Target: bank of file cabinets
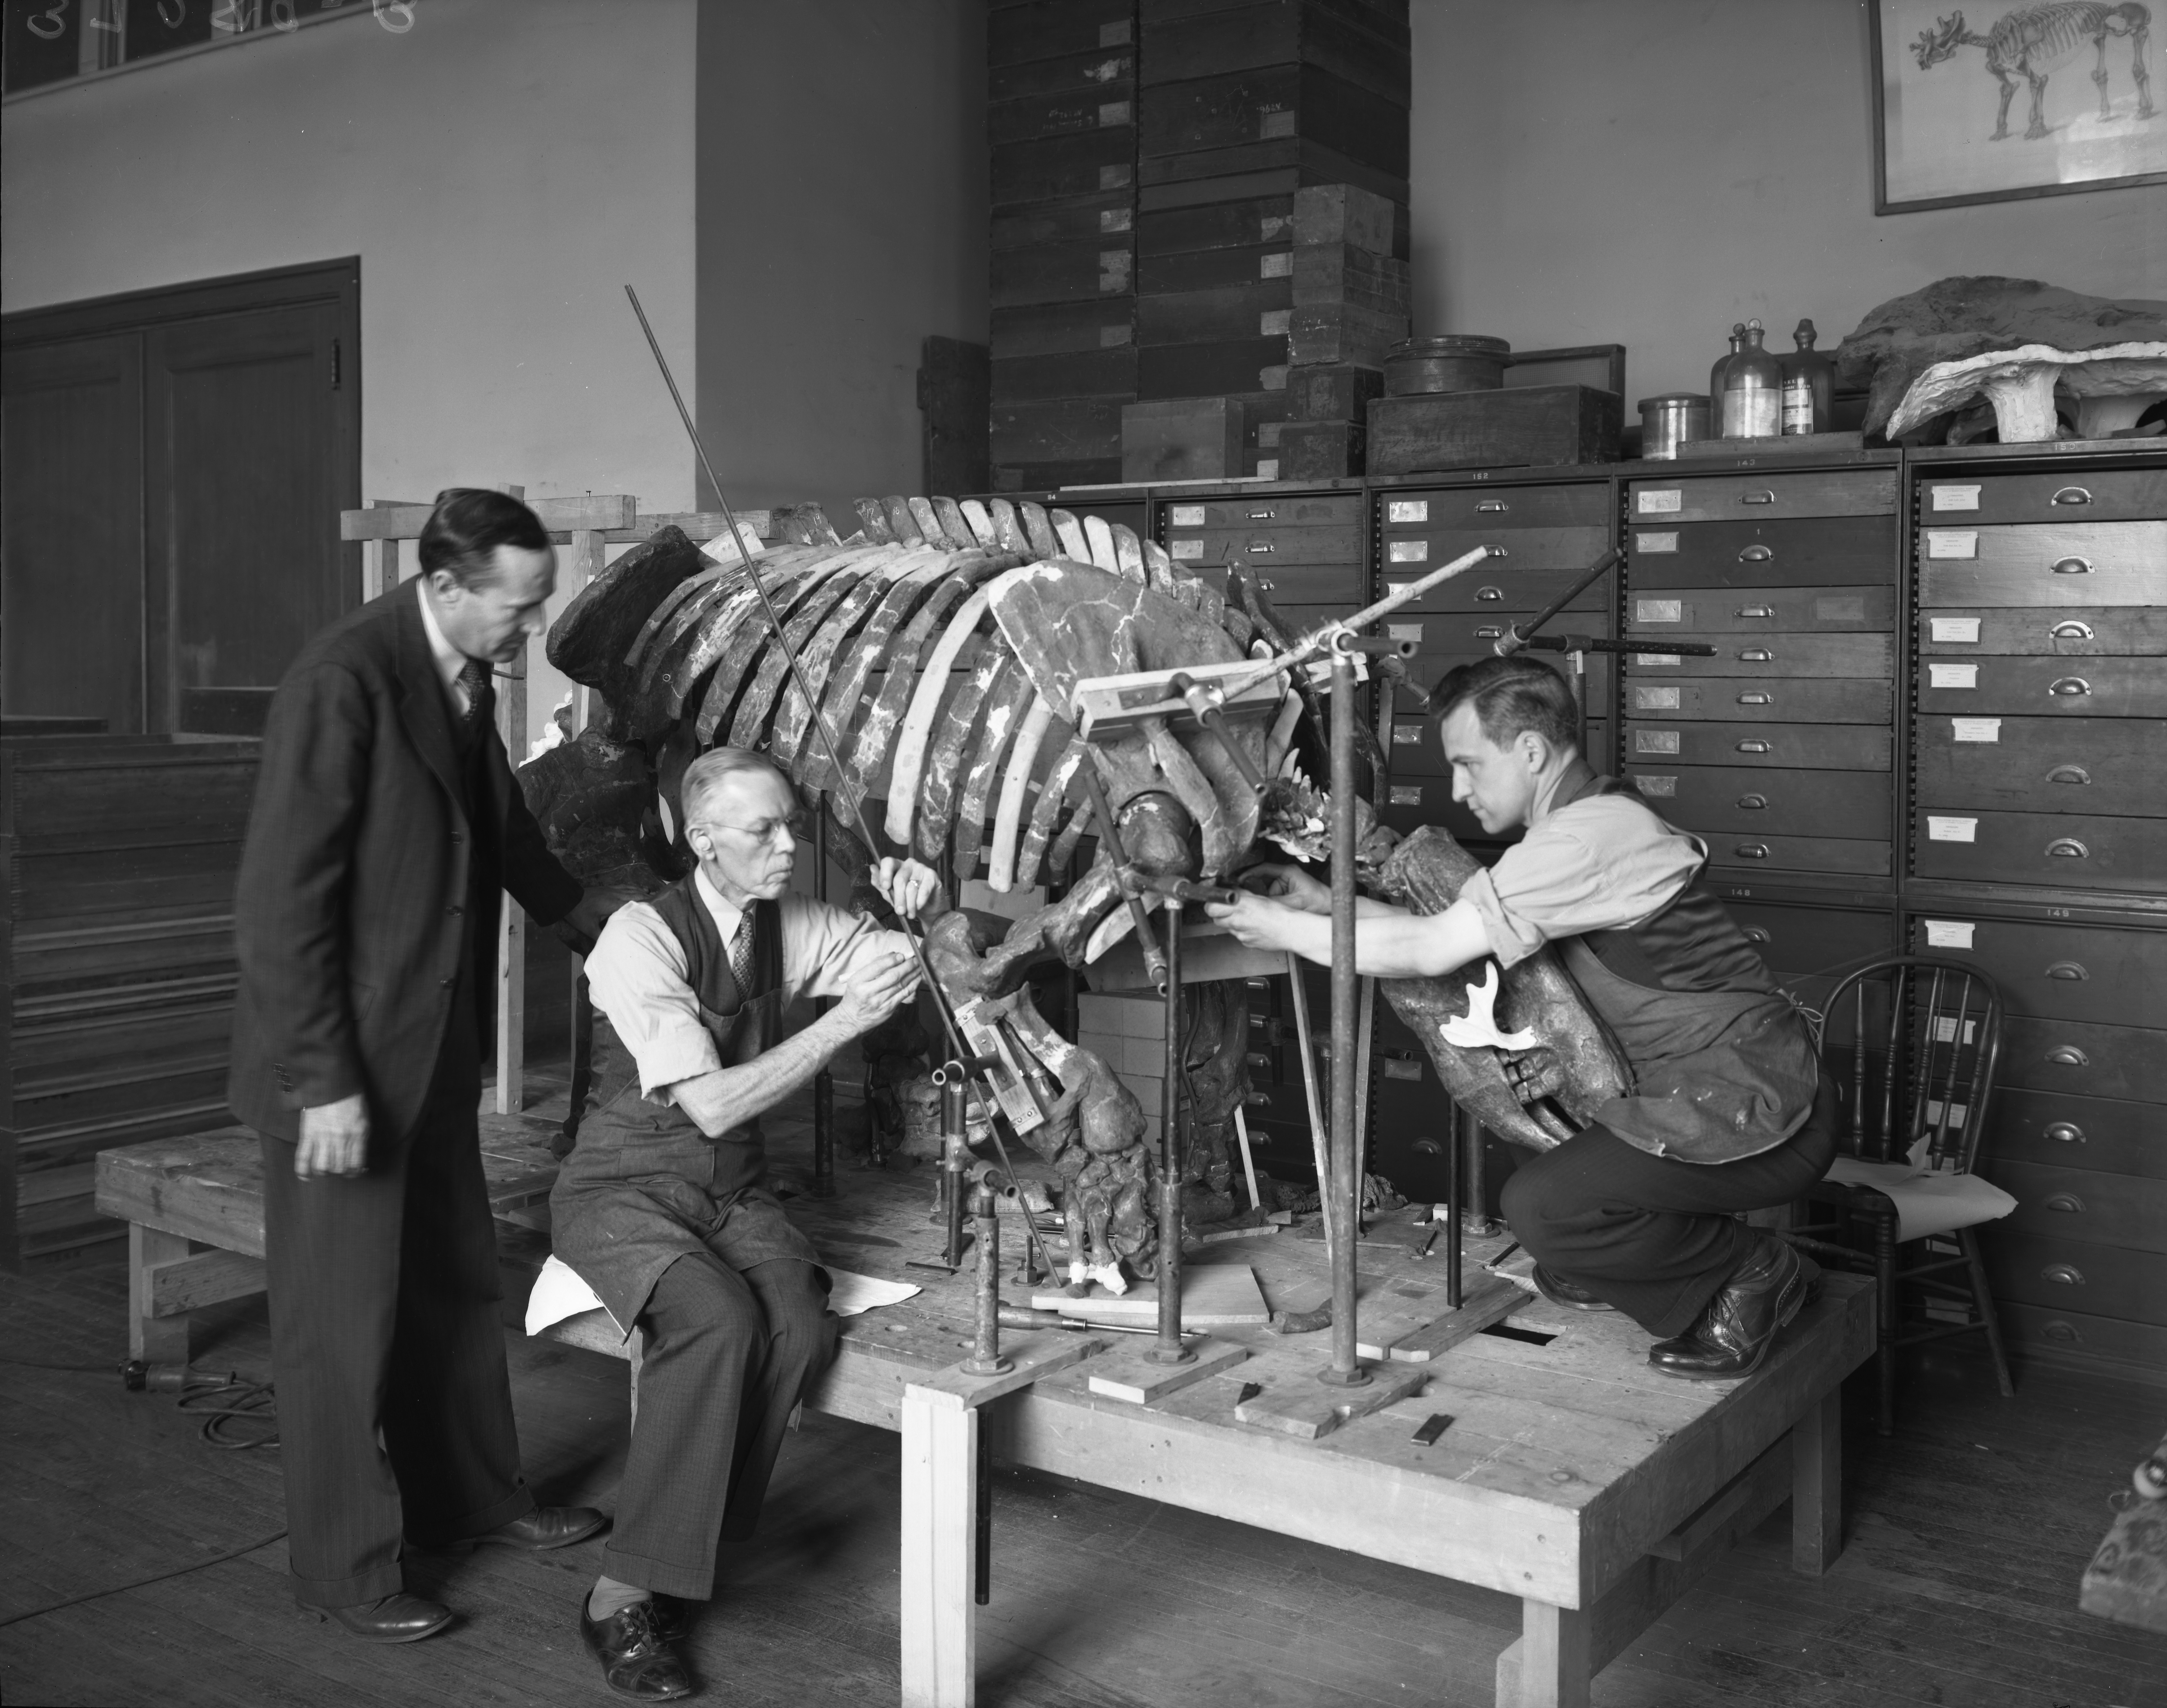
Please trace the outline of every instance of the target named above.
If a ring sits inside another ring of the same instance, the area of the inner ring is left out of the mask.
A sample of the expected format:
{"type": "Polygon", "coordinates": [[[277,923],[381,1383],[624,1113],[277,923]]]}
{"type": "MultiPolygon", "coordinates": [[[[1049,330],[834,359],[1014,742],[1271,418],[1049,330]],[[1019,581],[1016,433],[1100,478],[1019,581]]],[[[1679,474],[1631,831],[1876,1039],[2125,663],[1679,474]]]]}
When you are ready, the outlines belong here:
{"type": "Polygon", "coordinates": [[[1932,473],[1920,479],[1915,536],[1920,655],[1915,684],[1913,871],[1917,877],[2088,890],[2156,891],[2167,884],[2167,469],[2079,469],[2048,474],[1932,473]]]}
{"type": "Polygon", "coordinates": [[[1627,639],[1648,646],[1624,655],[1622,774],[1669,819],[1706,838],[1717,871],[1893,876],[1898,468],[1887,466],[1628,481],[1624,618],[1627,639]],[[1661,650],[1665,639],[1712,645],[1713,657],[1661,650]]]}

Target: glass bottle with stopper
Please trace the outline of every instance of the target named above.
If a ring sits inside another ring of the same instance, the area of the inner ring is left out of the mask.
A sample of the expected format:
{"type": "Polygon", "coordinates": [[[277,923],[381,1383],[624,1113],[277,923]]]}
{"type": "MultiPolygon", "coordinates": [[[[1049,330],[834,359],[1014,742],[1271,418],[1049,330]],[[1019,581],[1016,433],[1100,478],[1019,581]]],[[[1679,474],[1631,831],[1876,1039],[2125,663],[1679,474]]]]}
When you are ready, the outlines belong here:
{"type": "Polygon", "coordinates": [[[1722,437],[1734,438],[1759,438],[1781,436],[1783,374],[1778,359],[1763,347],[1764,328],[1756,318],[1746,323],[1740,350],[1726,362],[1724,369],[1722,437]]]}
{"type": "Polygon", "coordinates": [[[1727,431],[1723,423],[1725,379],[1726,370],[1742,348],[1746,327],[1742,321],[1734,323],[1730,333],[1728,351],[1712,365],[1709,395],[1711,405],[1711,429],[1719,436],[1727,431]]]}
{"type": "Polygon", "coordinates": [[[1802,319],[1793,332],[1794,352],[1780,358],[1783,378],[1783,433],[1788,437],[1831,431],[1834,361],[1830,356],[1814,348],[1818,332],[1810,319],[1802,319]]]}

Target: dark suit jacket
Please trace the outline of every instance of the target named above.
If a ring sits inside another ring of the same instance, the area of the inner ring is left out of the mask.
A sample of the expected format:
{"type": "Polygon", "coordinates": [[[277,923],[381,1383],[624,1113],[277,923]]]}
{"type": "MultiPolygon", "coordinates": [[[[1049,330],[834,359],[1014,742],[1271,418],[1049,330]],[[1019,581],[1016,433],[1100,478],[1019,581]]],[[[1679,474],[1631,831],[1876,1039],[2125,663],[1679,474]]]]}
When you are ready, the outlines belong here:
{"type": "MultiPolygon", "coordinates": [[[[415,580],[324,629],[309,643],[278,687],[268,714],[257,786],[237,883],[236,928],[240,975],[228,1093],[239,1120],[283,1139],[299,1138],[299,1111],[366,1091],[375,1142],[403,1142],[420,1112],[447,1029],[469,926],[479,955],[490,955],[489,920],[464,917],[476,841],[465,814],[449,703],[428,645],[415,580]]],[[[538,922],[554,922],[578,902],[582,888],[548,851],[492,727],[481,731],[487,788],[474,810],[493,814],[503,869],[484,893],[506,888],[538,922]]]]}

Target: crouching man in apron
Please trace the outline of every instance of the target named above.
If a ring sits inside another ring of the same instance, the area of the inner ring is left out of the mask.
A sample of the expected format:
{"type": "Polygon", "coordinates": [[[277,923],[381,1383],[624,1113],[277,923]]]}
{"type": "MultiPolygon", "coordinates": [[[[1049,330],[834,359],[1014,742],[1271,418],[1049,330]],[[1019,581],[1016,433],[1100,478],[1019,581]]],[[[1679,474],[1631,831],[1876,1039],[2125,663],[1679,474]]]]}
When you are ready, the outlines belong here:
{"type": "MultiPolygon", "coordinates": [[[[581,1611],[580,1632],[613,1689],[642,1701],[681,1698],[693,1689],[675,1649],[690,1602],[710,1596],[718,1544],[751,1535],[790,1413],[834,1354],[837,1329],[815,1249],[769,1191],[759,1117],[809,1083],[837,1049],[876,1026],[916,995],[919,970],[904,936],[789,891],[803,822],[795,790],[764,755],[718,747],[691,763],[681,782],[682,817],[698,869],[649,903],[627,904],[613,915],[585,964],[596,1010],[593,1088],[551,1201],[554,1251],[594,1287],[618,1324],[644,1334],[638,1412],[603,1572],[581,1611]],[[841,999],[811,1026],[785,1038],[777,1021],[793,996],[841,999]]],[[[877,888],[905,916],[938,910],[938,881],[922,864],[884,859],[873,876],[877,888]]]]}
{"type": "MultiPolygon", "coordinates": [[[[1565,680],[1540,661],[1519,655],[1454,669],[1430,697],[1454,791],[1491,835],[1525,825],[1525,837],[1467,883],[1451,908],[1428,917],[1364,899],[1357,923],[1358,970],[1384,977],[1442,976],[1490,954],[1508,968],[1550,942],[1627,1058],[1634,1090],[1597,1111],[1597,1122],[1555,1148],[1521,1162],[1501,1197],[1512,1231],[1537,1260],[1536,1282],[1552,1302],[1581,1309],[1624,1311],[1656,1338],[1648,1361],[1667,1374],[1698,1381],[1736,1378],[1751,1371],[1818,1282],[1818,1269],[1783,1242],[1743,1223],[1733,1213],[1792,1202],[1823,1176],[1834,1157],[1838,1109],[1804,1018],[1778,989],[1756,951],[1699,878],[1709,852],[1700,839],[1670,826],[1629,788],[1593,772],[1578,752],[1576,711],[1565,680]]],[[[1329,964],[1329,889],[1293,868],[1271,867],[1281,899],[1248,897],[1209,910],[1251,946],[1289,950],[1329,964]]]]}

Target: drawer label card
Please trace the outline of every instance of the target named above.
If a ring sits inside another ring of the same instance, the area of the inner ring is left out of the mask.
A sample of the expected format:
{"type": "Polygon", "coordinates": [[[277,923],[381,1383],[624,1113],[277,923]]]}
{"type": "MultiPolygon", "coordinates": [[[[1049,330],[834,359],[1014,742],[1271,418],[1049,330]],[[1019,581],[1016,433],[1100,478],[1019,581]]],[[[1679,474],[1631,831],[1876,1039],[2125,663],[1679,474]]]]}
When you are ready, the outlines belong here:
{"type": "Polygon", "coordinates": [[[1387,523],[1426,522],[1429,520],[1428,500],[1390,500],[1387,503],[1387,523]]]}
{"type": "Polygon", "coordinates": [[[1681,732],[1672,730],[1636,729],[1635,733],[1635,751],[1639,753],[1654,755],[1678,755],[1681,751],[1681,732]]]}
{"type": "Polygon", "coordinates": [[[1979,530],[1928,529],[1926,535],[1926,555],[1930,560],[1971,560],[1978,558],[1979,530]]]}
{"type": "Polygon", "coordinates": [[[1934,643],[1977,644],[1980,637],[1980,619],[1976,618],[1937,617],[1930,618],[1930,638],[1934,643]]]}
{"type": "Polygon", "coordinates": [[[1682,489],[1640,489],[1635,494],[1635,513],[1644,515],[1678,513],[1682,511],[1682,489]]]}
{"type": "Polygon", "coordinates": [[[1815,617],[1818,622],[1864,622],[1866,615],[1864,597],[1859,595],[1816,597],[1814,602],[1815,617]]]}
{"type": "Polygon", "coordinates": [[[1635,601],[1635,621],[1645,623],[1674,623],[1683,622],[1682,601],[1675,600],[1642,599],[1635,601]]]}
{"type": "MultiPolygon", "coordinates": [[[[1957,1034],[1957,1017],[1952,1016],[1937,1017],[1934,1031],[1934,1040],[1937,1042],[1948,1042],[1955,1041],[1957,1034]]],[[[1972,1042],[1978,1028],[1978,1022],[1967,1019],[1963,1026],[1963,1042],[1967,1045],[1972,1042]]]]}
{"type": "Polygon", "coordinates": [[[2002,719],[1999,718],[1970,717],[1957,717],[1951,719],[1954,741],[1960,743],[1999,743],[2002,719]]]}
{"type": "Polygon", "coordinates": [[[1388,639],[1412,641],[1419,644],[1423,640],[1424,624],[1418,623],[1387,623],[1386,634],[1388,639]]]}
{"type": "Polygon", "coordinates": [[[1931,487],[1931,508],[1937,512],[1977,511],[1979,507],[1982,486],[1975,485],[1935,485],[1931,487]]]}
{"type": "Polygon", "coordinates": [[[1389,804],[1395,806],[1419,806],[1423,804],[1423,787],[1419,785],[1396,785],[1391,787],[1389,804]]]}
{"type": "Polygon", "coordinates": [[[1644,554],[1676,554],[1678,550],[1678,534],[1675,532],[1653,532],[1641,531],[1635,534],[1635,550],[1644,554]]]}
{"type": "Polygon", "coordinates": [[[1937,920],[1929,919],[1925,921],[1926,937],[1927,947],[1944,947],[1969,950],[1974,948],[1974,938],[1976,927],[1974,922],[1937,920]]]}
{"type": "Polygon", "coordinates": [[[1264,337],[1286,336],[1290,332],[1291,309],[1276,309],[1261,311],[1259,315],[1258,336],[1264,337]]]}
{"type": "MultiPolygon", "coordinates": [[[[1257,466],[1257,478],[1263,480],[1272,480],[1279,478],[1279,459],[1275,458],[1269,459],[1259,458],[1257,466]]],[[[1285,371],[1282,368],[1280,372],[1283,380],[1285,371]]],[[[1268,374],[1271,370],[1265,370],[1268,374]]]]}
{"type": "Polygon", "coordinates": [[[1394,596],[1405,592],[1417,585],[1415,581],[1391,581],[1388,580],[1386,583],[1388,595],[1394,596]]]}
{"type": "Polygon", "coordinates": [[[1171,557],[1176,560],[1200,561],[1204,555],[1205,542],[1200,538],[1174,540],[1169,549],[1171,557]]]}
{"type": "Polygon", "coordinates": [[[1636,686],[1634,690],[1635,710],[1677,710],[1681,708],[1681,689],[1676,687],[1656,687],[1636,686]]]}
{"type": "Polygon", "coordinates": [[[1265,279],[1292,276],[1292,251],[1286,251],[1259,257],[1259,278],[1265,279]]]}
{"type": "Polygon", "coordinates": [[[1634,660],[1639,666],[1681,666],[1682,662],[1682,655],[1659,653],[1638,653],[1634,655],[1634,660]]]}
{"type": "Polygon", "coordinates": [[[1634,779],[1635,788],[1643,796],[1658,798],[1675,798],[1677,791],[1677,777],[1641,775],[1634,779]]]}
{"type": "Polygon", "coordinates": [[[1206,506],[1200,504],[1176,504],[1169,507],[1168,526],[1180,528],[1205,526],[1206,520],[1206,506]]]}
{"type": "Polygon", "coordinates": [[[1420,722],[1395,722],[1392,730],[1392,741],[1395,745],[1420,746],[1423,738],[1423,726],[1420,722]]]}
{"type": "Polygon", "coordinates": [[[1929,687],[1932,689],[1957,689],[1969,690],[1976,688],[1979,667],[1976,664],[1929,662],[1929,687]]]}
{"type": "Polygon", "coordinates": [[[1929,815],[1927,820],[1929,841],[1967,843],[1976,842],[1977,818],[1929,815]]]}
{"type": "Polygon", "coordinates": [[[1423,562],[1428,559],[1428,541],[1423,539],[1391,541],[1388,545],[1388,559],[1392,563],[1423,562]]]}

